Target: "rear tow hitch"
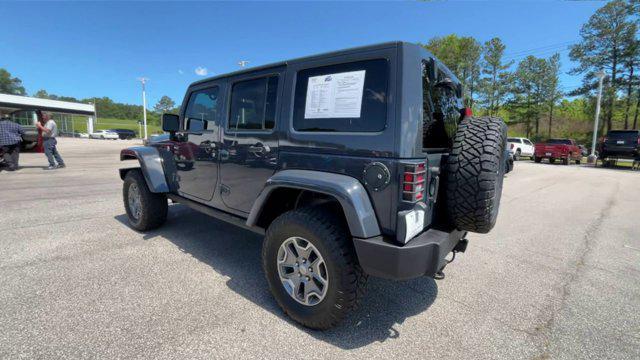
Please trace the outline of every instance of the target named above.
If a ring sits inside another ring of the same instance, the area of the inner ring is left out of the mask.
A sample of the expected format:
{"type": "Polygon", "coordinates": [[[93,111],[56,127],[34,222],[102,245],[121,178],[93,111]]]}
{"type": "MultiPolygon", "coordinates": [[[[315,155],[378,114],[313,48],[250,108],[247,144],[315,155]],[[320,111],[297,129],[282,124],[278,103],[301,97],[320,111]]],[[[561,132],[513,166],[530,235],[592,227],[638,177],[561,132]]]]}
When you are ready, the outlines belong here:
{"type": "Polygon", "coordinates": [[[451,259],[445,259],[445,265],[434,275],[434,279],[437,280],[441,280],[445,278],[445,275],[443,271],[448,264],[454,261],[458,252],[465,252],[466,248],[468,244],[468,240],[466,238],[462,238],[456,245],[452,251],[452,255],[451,259]]]}

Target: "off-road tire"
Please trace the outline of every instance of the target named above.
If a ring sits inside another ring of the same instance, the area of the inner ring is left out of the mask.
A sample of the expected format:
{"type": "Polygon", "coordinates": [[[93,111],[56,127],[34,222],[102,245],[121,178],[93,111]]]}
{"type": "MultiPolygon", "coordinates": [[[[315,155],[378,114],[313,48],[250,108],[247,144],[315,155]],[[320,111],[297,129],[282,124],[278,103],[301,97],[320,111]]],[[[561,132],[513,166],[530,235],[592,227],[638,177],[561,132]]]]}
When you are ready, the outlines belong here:
{"type": "Polygon", "coordinates": [[[358,263],[350,233],[343,219],[335,215],[337,211],[323,205],[322,207],[309,207],[288,211],[278,217],[272,222],[267,231],[262,250],[262,256],[263,268],[272,294],[283,311],[294,320],[306,327],[314,329],[328,329],[336,325],[358,306],[360,301],[363,296],[368,276],[364,272],[358,263]],[[283,242],[293,236],[301,237],[308,241],[319,250],[326,264],[329,282],[326,295],[318,304],[311,306],[304,305],[298,302],[287,293],[280,279],[277,267],[278,250],[283,242]]]}
{"type": "Polygon", "coordinates": [[[149,189],[147,184],[140,170],[134,169],[127,172],[123,185],[123,199],[125,208],[130,226],[136,230],[141,231],[147,231],[159,227],[166,221],[168,210],[168,203],[166,195],[158,193],[152,193],[149,189]],[[133,183],[136,185],[140,195],[141,213],[138,219],[133,216],[128,201],[130,189],[133,183]]]}
{"type": "Polygon", "coordinates": [[[447,159],[445,170],[446,186],[446,205],[449,221],[457,228],[461,230],[480,233],[487,233],[492,229],[496,221],[502,192],[502,188],[506,162],[506,143],[507,127],[502,119],[494,117],[466,117],[460,123],[454,139],[452,150],[447,159]]]}

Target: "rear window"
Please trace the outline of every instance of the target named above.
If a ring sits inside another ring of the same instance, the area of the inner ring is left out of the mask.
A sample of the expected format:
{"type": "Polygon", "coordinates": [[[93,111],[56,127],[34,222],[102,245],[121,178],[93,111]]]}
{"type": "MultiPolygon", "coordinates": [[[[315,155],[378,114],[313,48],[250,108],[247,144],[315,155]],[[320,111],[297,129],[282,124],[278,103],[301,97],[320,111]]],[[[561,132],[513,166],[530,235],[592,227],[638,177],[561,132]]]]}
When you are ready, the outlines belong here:
{"type": "Polygon", "coordinates": [[[508,142],[519,143],[521,143],[521,139],[515,138],[508,138],[508,142]]]}
{"type": "Polygon", "coordinates": [[[547,144],[558,144],[571,145],[571,141],[567,139],[551,139],[547,141],[547,144]]]}
{"type": "Polygon", "coordinates": [[[294,104],[293,126],[296,131],[342,132],[373,132],[382,131],[386,127],[387,113],[389,65],[386,59],[376,59],[300,70],[297,75],[294,104]]]}
{"type": "Polygon", "coordinates": [[[612,131],[608,132],[607,137],[613,139],[636,140],[639,136],[639,132],[637,131],[612,131]]]}

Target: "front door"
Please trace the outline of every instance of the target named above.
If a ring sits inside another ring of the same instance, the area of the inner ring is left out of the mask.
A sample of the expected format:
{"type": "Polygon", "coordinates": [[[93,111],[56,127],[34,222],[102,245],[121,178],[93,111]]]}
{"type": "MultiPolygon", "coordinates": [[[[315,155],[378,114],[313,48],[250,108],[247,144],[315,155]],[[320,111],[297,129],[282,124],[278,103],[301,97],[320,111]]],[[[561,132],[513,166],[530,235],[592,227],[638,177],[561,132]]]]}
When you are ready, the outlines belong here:
{"type": "Polygon", "coordinates": [[[218,153],[220,142],[220,116],[224,103],[222,99],[223,93],[221,84],[207,84],[206,87],[200,87],[192,90],[189,96],[184,113],[182,123],[183,131],[177,134],[173,146],[173,153],[177,176],[178,190],[181,195],[207,201],[212,200],[216,188],[218,177],[218,153]]]}
{"type": "Polygon", "coordinates": [[[228,116],[224,131],[221,153],[221,193],[223,202],[229,210],[237,212],[248,213],[267,180],[276,170],[278,155],[278,141],[276,129],[279,105],[278,96],[282,91],[284,71],[282,67],[246,74],[233,78],[230,84],[230,95],[228,116]]]}

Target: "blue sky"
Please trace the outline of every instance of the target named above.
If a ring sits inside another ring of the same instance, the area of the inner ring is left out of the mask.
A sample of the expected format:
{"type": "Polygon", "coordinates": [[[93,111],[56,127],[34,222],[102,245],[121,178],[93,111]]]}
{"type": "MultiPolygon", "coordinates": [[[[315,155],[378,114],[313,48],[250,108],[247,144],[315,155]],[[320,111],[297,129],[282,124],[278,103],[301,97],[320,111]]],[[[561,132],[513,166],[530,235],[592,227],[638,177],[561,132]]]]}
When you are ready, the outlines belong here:
{"type": "MultiPolygon", "coordinates": [[[[593,1],[444,1],[440,2],[385,2],[365,3],[345,2],[215,3],[76,3],[36,3],[0,2],[0,66],[22,79],[29,95],[42,88],[50,93],[85,98],[96,96],[108,96],[117,101],[140,104],[140,85],[135,78],[142,76],[148,77],[149,104],[153,105],[162,95],[169,95],[179,104],[188,84],[203,77],[196,74],[196,68],[206,68],[208,76],[238,70],[238,60],[248,60],[252,66],[344,48],[393,40],[425,42],[431,37],[455,33],[484,41],[497,36],[507,44],[506,56],[517,60],[529,54],[546,57],[558,50],[562,56],[563,72],[571,68],[566,45],[579,40],[579,28],[603,2],[593,1]]],[[[561,86],[568,90],[580,84],[580,78],[564,74],[561,86]]]]}

